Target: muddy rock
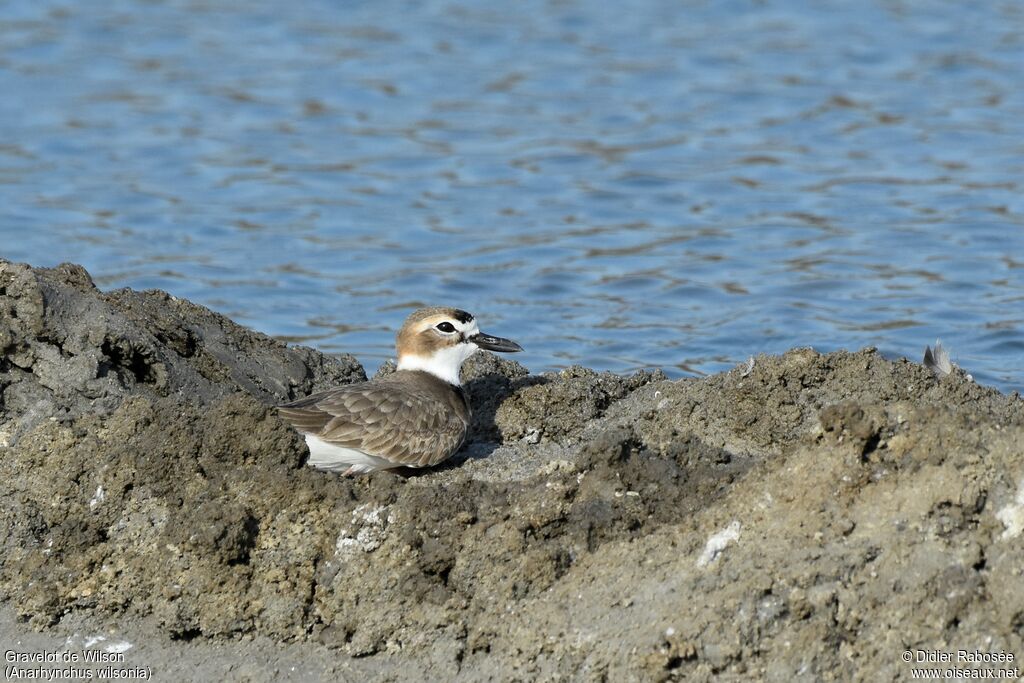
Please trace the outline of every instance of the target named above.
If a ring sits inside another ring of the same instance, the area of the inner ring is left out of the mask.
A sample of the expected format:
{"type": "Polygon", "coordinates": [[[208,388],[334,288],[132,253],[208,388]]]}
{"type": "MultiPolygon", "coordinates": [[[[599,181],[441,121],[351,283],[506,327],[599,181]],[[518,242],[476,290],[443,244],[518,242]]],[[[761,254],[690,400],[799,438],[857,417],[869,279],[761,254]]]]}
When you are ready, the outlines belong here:
{"type": "Polygon", "coordinates": [[[292,347],[242,327],[213,312],[160,291],[98,291],[85,269],[68,263],[52,269],[36,269],[0,260],[0,405],[9,419],[5,440],[10,442],[45,418],[73,419],[86,415],[107,414],[128,396],[140,395],[152,398],[177,396],[194,403],[205,403],[240,390],[266,403],[280,402],[327,386],[365,379],[364,371],[352,356],[331,358],[304,347],[292,347]]]}
{"type": "Polygon", "coordinates": [[[0,531],[0,593],[31,626],[44,629],[86,615],[100,622],[127,622],[182,640],[226,641],[250,635],[332,649],[359,662],[379,661],[393,679],[506,680],[898,679],[910,676],[899,655],[908,649],[976,649],[1024,654],[1020,569],[1024,564],[1024,409],[1021,400],[975,384],[960,372],[940,379],[915,362],[885,359],[872,349],[823,355],[808,349],[762,357],[710,378],[670,381],[658,372],[619,377],[579,368],[533,376],[515,361],[480,353],[465,364],[463,379],[475,411],[464,451],[437,469],[348,479],[308,469],[303,441],[273,414],[273,403],[363,376],[356,361],[287,346],[162,292],[99,292],[81,267],[37,268],[0,262],[0,531]]]}
{"type": "Polygon", "coordinates": [[[549,373],[520,380],[515,395],[504,401],[496,415],[496,426],[505,439],[525,438],[534,442],[544,439],[570,444],[577,442],[585,427],[600,418],[611,404],[642,386],[666,379],[662,372],[641,371],[629,377],[622,377],[609,372],[599,373],[576,365],[558,373],[549,373]]]}

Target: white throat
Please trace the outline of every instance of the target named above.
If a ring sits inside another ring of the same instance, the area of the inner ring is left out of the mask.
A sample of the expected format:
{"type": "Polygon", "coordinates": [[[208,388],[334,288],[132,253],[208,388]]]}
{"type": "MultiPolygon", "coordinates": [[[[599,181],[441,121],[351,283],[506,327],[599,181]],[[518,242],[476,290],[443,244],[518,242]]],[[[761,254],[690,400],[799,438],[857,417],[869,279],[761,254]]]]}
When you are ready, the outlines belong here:
{"type": "Polygon", "coordinates": [[[407,354],[399,357],[397,370],[419,370],[427,372],[453,385],[461,386],[460,375],[461,364],[480,348],[470,342],[464,342],[456,345],[440,349],[430,356],[407,354]]]}

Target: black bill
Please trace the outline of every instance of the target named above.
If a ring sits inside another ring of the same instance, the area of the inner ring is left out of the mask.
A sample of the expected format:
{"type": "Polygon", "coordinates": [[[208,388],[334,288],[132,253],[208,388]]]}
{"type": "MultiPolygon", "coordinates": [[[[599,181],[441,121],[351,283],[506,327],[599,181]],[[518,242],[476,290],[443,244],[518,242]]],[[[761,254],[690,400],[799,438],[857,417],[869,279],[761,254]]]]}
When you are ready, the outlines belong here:
{"type": "Polygon", "coordinates": [[[469,341],[475,344],[482,349],[500,352],[518,352],[523,350],[521,346],[515,342],[511,340],[499,337],[492,336],[481,332],[468,338],[469,341]]]}

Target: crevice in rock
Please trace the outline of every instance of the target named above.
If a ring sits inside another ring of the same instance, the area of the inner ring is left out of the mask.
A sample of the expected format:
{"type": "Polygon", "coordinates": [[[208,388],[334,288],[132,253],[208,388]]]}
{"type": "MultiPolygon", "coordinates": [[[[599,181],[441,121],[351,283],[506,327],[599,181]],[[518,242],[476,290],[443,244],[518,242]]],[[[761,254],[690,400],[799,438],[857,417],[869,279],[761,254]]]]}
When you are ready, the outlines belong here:
{"type": "Polygon", "coordinates": [[[172,631],[170,635],[172,640],[187,642],[194,640],[202,636],[202,631],[198,628],[189,628],[178,631],[172,631]]]}
{"type": "Polygon", "coordinates": [[[103,355],[109,359],[112,366],[126,370],[136,383],[153,384],[157,383],[157,376],[149,359],[143,353],[127,342],[116,342],[108,337],[103,342],[100,349],[103,355]]]}
{"type": "Polygon", "coordinates": [[[188,329],[184,329],[178,333],[173,335],[161,330],[154,333],[158,342],[174,351],[180,356],[187,359],[195,356],[198,348],[198,343],[192,331],[188,329]]]}
{"type": "Polygon", "coordinates": [[[249,513],[242,522],[242,532],[237,543],[237,554],[226,562],[228,566],[249,565],[252,550],[256,547],[260,530],[259,520],[249,513]]]}

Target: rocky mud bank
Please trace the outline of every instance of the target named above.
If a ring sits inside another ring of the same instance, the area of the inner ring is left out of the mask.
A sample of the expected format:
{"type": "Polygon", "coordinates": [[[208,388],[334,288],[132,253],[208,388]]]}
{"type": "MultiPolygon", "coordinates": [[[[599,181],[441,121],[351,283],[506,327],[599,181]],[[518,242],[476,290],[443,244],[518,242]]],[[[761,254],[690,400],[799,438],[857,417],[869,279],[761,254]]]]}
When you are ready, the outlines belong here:
{"type": "Polygon", "coordinates": [[[475,410],[470,442],[454,460],[437,470],[347,479],[305,468],[305,444],[273,413],[273,404],[365,376],[357,360],[284,344],[161,291],[99,291],[77,265],[42,269],[0,261],[0,595],[29,627],[52,630],[73,619],[128,623],[182,643],[245,643],[253,637],[335,652],[338,660],[398,681],[431,677],[472,680],[661,680],[726,678],[906,679],[903,651],[963,649],[1024,654],[1024,402],[971,382],[961,371],[940,379],[915,361],[885,359],[871,349],[823,355],[807,348],[765,357],[709,378],[668,381],[658,372],[620,377],[579,368],[533,376],[521,365],[481,353],[467,364],[463,376],[475,410]]]}

